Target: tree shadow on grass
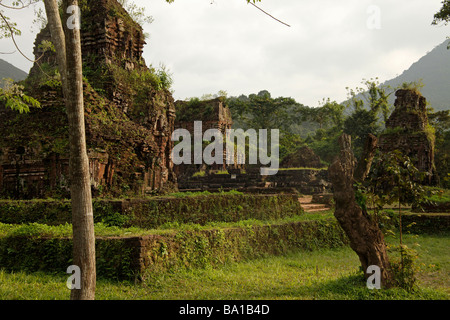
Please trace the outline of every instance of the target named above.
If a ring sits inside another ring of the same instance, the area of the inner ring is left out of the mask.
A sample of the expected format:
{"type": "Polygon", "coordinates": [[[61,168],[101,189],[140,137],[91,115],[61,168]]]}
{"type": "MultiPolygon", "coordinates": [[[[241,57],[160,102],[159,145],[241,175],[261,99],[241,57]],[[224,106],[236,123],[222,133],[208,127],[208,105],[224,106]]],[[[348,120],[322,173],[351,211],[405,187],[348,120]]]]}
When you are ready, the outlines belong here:
{"type": "Polygon", "coordinates": [[[428,288],[421,288],[417,287],[412,292],[401,288],[394,288],[377,290],[377,289],[368,289],[366,281],[362,272],[357,272],[343,277],[318,284],[316,288],[317,295],[320,299],[331,300],[441,300],[445,300],[449,297],[441,292],[428,288]]]}

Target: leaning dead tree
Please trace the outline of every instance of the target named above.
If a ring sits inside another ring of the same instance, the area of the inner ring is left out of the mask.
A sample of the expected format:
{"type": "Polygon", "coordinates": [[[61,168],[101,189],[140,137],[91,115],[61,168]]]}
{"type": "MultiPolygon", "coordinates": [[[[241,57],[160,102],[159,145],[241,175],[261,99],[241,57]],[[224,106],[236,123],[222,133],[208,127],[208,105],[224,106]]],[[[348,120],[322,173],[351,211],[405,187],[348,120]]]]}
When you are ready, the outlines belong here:
{"type": "Polygon", "coordinates": [[[369,134],[361,160],[357,163],[351,148],[351,136],[344,134],[339,138],[340,149],[341,148],[340,154],[329,167],[329,175],[333,185],[335,206],[335,216],[346,234],[350,242],[350,247],[357,253],[366,277],[368,277],[366,272],[370,266],[379,266],[381,273],[381,285],[386,288],[392,285],[393,281],[393,277],[389,262],[383,234],[375,220],[370,217],[366,210],[360,207],[356,201],[355,194],[354,184],[363,182],[369,172],[374,157],[378,142],[377,138],[369,134]]]}

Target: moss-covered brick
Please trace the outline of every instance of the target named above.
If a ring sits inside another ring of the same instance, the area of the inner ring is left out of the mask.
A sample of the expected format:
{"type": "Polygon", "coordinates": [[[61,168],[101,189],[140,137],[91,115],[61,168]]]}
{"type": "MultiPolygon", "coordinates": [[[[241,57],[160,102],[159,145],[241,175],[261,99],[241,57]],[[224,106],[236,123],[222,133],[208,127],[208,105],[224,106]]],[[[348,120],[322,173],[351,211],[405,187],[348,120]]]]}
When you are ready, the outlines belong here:
{"type": "MultiPolygon", "coordinates": [[[[203,225],[212,222],[234,222],[251,219],[258,220],[273,220],[300,215],[302,210],[296,195],[220,194],[211,194],[186,197],[172,197],[148,199],[108,200],[95,200],[93,205],[94,209],[94,221],[103,223],[110,226],[125,227],[139,227],[145,229],[157,228],[165,224],[174,223],[190,223],[203,225]]],[[[71,206],[70,201],[56,200],[40,200],[22,201],[0,200],[0,222],[8,224],[37,223],[52,225],[71,223],[71,206]]]]}
{"type": "MultiPolygon", "coordinates": [[[[343,246],[347,243],[345,236],[335,220],[290,223],[275,225],[251,226],[239,228],[173,231],[163,234],[140,237],[113,237],[96,239],[97,277],[101,278],[133,280],[150,276],[156,273],[189,268],[202,268],[208,266],[218,266],[226,263],[247,260],[274,254],[278,255],[301,249],[310,250],[343,246]]],[[[6,270],[16,270],[58,272],[65,272],[72,263],[72,242],[70,238],[52,238],[29,236],[9,236],[0,238],[0,266],[6,270]]]]}

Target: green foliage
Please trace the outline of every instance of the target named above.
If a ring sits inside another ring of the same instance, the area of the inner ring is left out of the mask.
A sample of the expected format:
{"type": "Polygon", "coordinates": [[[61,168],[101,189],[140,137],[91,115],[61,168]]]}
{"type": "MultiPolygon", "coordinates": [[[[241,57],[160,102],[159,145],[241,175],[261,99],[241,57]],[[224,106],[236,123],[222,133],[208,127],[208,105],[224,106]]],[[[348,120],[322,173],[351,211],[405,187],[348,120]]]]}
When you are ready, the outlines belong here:
{"type": "Polygon", "coordinates": [[[434,148],[436,140],[436,130],[432,125],[428,124],[427,124],[424,130],[424,131],[426,135],[428,140],[433,147],[434,148]]]}
{"type": "Polygon", "coordinates": [[[195,97],[191,98],[183,103],[179,104],[178,102],[176,105],[176,116],[178,121],[194,121],[202,119],[206,121],[209,117],[214,116],[214,103],[210,100],[214,100],[218,99],[223,102],[226,100],[222,97],[218,97],[211,99],[210,95],[201,98],[195,97]]]}
{"type": "Polygon", "coordinates": [[[450,1],[448,0],[443,0],[442,3],[442,7],[434,16],[433,24],[436,25],[441,22],[443,22],[446,26],[450,21],[450,1]]]}
{"type": "Polygon", "coordinates": [[[218,170],[220,171],[215,171],[214,174],[219,175],[227,175],[230,173],[226,170],[218,170]]]}
{"type": "Polygon", "coordinates": [[[168,194],[169,197],[174,197],[183,198],[188,197],[203,196],[212,195],[212,193],[208,191],[203,191],[193,192],[189,191],[187,192],[176,192],[168,194]]]}
{"type": "Polygon", "coordinates": [[[199,172],[195,172],[192,176],[193,178],[198,177],[202,177],[206,176],[206,172],[204,171],[197,171],[199,172]]]}
{"type": "MultiPolygon", "coordinates": [[[[225,263],[215,268],[180,270],[176,272],[162,272],[148,277],[142,282],[134,282],[135,277],[131,274],[130,281],[114,281],[102,278],[103,270],[98,272],[99,278],[97,282],[96,300],[244,300],[288,300],[292,299],[305,300],[380,300],[388,301],[397,300],[448,300],[449,265],[447,256],[449,236],[425,236],[420,238],[421,245],[418,249],[424,265],[418,288],[413,291],[396,288],[385,290],[368,290],[362,274],[356,271],[359,262],[356,255],[349,247],[345,247],[312,251],[299,250],[280,256],[271,256],[234,263],[225,263]]],[[[57,272],[29,272],[0,270],[0,300],[65,300],[69,298],[66,286],[67,274],[63,268],[57,272]]],[[[121,257],[117,256],[116,261],[121,257]]]]}
{"type": "MultiPolygon", "coordinates": [[[[432,22],[433,25],[437,25],[442,22],[442,23],[447,26],[450,21],[450,0],[443,0],[442,3],[442,7],[434,16],[434,18],[432,22]]],[[[450,41],[447,46],[447,49],[450,49],[450,41]]]]}
{"type": "Polygon", "coordinates": [[[418,81],[408,82],[403,83],[400,87],[401,89],[405,89],[410,90],[416,93],[417,94],[421,95],[421,89],[425,86],[421,78],[421,80],[418,81]]]}
{"type": "Polygon", "coordinates": [[[364,87],[358,87],[354,89],[347,88],[348,94],[347,108],[354,111],[345,119],[344,126],[344,132],[352,136],[354,154],[358,159],[361,154],[368,134],[378,135],[381,131],[382,123],[380,123],[380,114],[385,123],[389,117],[391,106],[389,102],[389,97],[394,91],[388,86],[379,85],[378,78],[367,80],[363,79],[362,83],[364,87]]]}
{"type": "Polygon", "coordinates": [[[164,272],[171,271],[181,272],[186,269],[190,269],[218,267],[223,264],[262,257],[269,255],[277,255],[289,253],[296,248],[303,248],[307,250],[312,250],[320,248],[334,248],[342,246],[346,241],[337,223],[328,221],[317,221],[313,223],[305,223],[270,225],[249,225],[231,229],[200,229],[194,226],[190,229],[177,232],[173,237],[158,241],[159,246],[155,246],[149,253],[153,258],[153,263],[146,269],[143,279],[154,277],[164,272]]]}
{"type": "Polygon", "coordinates": [[[419,257],[417,251],[408,247],[407,245],[401,244],[403,245],[394,246],[390,247],[389,251],[391,255],[397,252],[400,258],[391,259],[390,263],[394,276],[395,282],[396,280],[398,286],[408,291],[412,291],[416,289],[417,275],[420,269],[417,263],[419,257]]]}
{"type": "Polygon", "coordinates": [[[7,235],[9,237],[14,237],[37,238],[43,238],[50,237],[57,238],[66,237],[72,234],[71,225],[67,224],[60,225],[56,226],[52,226],[44,224],[36,223],[26,223],[28,224],[13,225],[9,226],[11,227],[7,235]]]}
{"type": "Polygon", "coordinates": [[[294,99],[282,97],[272,98],[270,93],[267,91],[261,91],[257,94],[252,94],[247,97],[243,96],[236,98],[231,98],[227,100],[233,118],[243,125],[242,129],[246,129],[250,128],[255,130],[262,129],[277,129],[283,132],[289,131],[290,126],[294,124],[297,116],[297,112],[302,106],[296,103],[294,99]]]}
{"type": "Polygon", "coordinates": [[[382,208],[388,204],[399,203],[402,205],[407,205],[409,204],[418,205],[423,202],[427,194],[426,189],[421,183],[429,173],[421,172],[416,168],[410,158],[396,150],[388,153],[378,153],[374,160],[368,177],[365,182],[366,191],[372,195],[372,201],[378,208],[382,208]]]}
{"type": "Polygon", "coordinates": [[[394,128],[387,128],[380,134],[383,135],[395,135],[403,133],[407,130],[406,129],[402,127],[396,127],[394,128]]]}
{"type": "MultiPolygon", "coordinates": [[[[141,238],[142,256],[135,256],[132,238],[126,238],[137,234],[124,234],[125,229],[121,229],[123,238],[117,237],[119,229],[109,227],[99,224],[95,225],[97,235],[104,235],[96,239],[98,274],[99,278],[135,280],[138,276],[145,281],[152,281],[160,276],[175,272],[184,272],[188,269],[194,271],[199,269],[210,270],[231,263],[251,260],[277,255],[288,255],[299,250],[314,251],[323,260],[336,262],[334,254],[323,249],[338,248],[346,246],[348,242],[342,230],[334,219],[283,223],[276,221],[269,223],[257,223],[250,221],[231,228],[210,227],[204,228],[194,224],[160,233],[156,236],[148,236],[141,238]],[[137,259],[143,257],[144,265],[140,266],[137,259]]],[[[52,233],[45,230],[56,229],[38,225],[21,227],[21,232],[13,231],[6,238],[2,230],[8,228],[0,223],[0,263],[8,270],[35,270],[58,271],[65,270],[71,258],[71,241],[63,237],[55,238],[47,237],[52,233]]],[[[404,266],[415,260],[413,252],[404,247],[404,266]]],[[[317,269],[317,258],[312,266],[322,278],[324,270],[337,267],[334,265],[317,269]]],[[[413,283],[408,276],[406,267],[401,275],[406,283],[413,283]]],[[[346,290],[354,290],[359,286],[354,283],[346,290]]],[[[303,259],[297,260],[296,265],[305,263],[303,259]]],[[[360,274],[360,285],[364,287],[363,278],[360,274]]],[[[392,253],[399,251],[392,246],[392,253]]],[[[353,268],[358,264],[354,259],[353,268]]],[[[65,228],[70,232],[70,227],[58,227],[65,228]]],[[[393,258],[394,266],[397,260],[393,258]]]]}
{"type": "Polygon", "coordinates": [[[337,127],[333,127],[328,129],[318,129],[315,134],[308,137],[305,141],[308,146],[320,157],[323,162],[327,163],[331,163],[336,155],[338,155],[340,151],[339,145],[336,142],[342,134],[342,130],[337,127]]]}
{"type": "MultiPolygon", "coordinates": [[[[142,258],[151,257],[152,264],[145,263],[145,271],[138,262],[141,256],[136,256],[133,241],[112,236],[116,231],[127,231],[105,226],[99,223],[95,224],[96,235],[109,234],[110,238],[104,237],[97,238],[96,245],[98,273],[101,278],[126,279],[132,280],[138,273],[144,277],[149,274],[191,268],[202,268],[221,265],[228,262],[252,259],[270,254],[285,254],[300,247],[309,250],[340,247],[346,244],[346,239],[336,221],[318,221],[277,224],[256,224],[250,223],[239,228],[218,229],[214,228],[203,229],[194,224],[189,228],[180,229],[175,232],[170,230],[155,237],[147,237],[143,245],[142,258]]],[[[9,270],[41,270],[54,271],[66,267],[71,255],[71,225],[52,227],[36,224],[17,226],[0,224],[0,265],[9,270]]]]}
{"type": "Polygon", "coordinates": [[[200,100],[203,101],[210,100],[219,99],[224,102],[226,102],[226,101],[228,94],[225,90],[219,90],[217,93],[213,94],[205,94],[201,96],[200,100]]]}
{"type": "Polygon", "coordinates": [[[42,52],[46,52],[48,51],[55,52],[56,50],[52,42],[47,40],[43,40],[38,46],[38,47],[41,51],[42,52]]]}
{"type": "Polygon", "coordinates": [[[161,65],[156,71],[156,75],[158,80],[158,84],[157,86],[158,90],[170,90],[171,87],[173,83],[173,80],[172,75],[165,65],[161,65]]]}
{"type": "MultiPolygon", "coordinates": [[[[102,200],[93,201],[95,223],[101,223],[109,227],[135,227],[152,229],[168,223],[191,223],[203,225],[213,222],[236,222],[241,220],[252,219],[264,221],[281,218],[298,216],[303,213],[296,197],[289,195],[276,195],[278,196],[246,194],[233,190],[214,194],[207,192],[173,193],[168,196],[131,202],[125,210],[114,201],[102,200]]],[[[71,205],[69,201],[1,201],[0,206],[0,223],[36,223],[54,225],[59,225],[71,222],[71,205]]]]}
{"type": "Polygon", "coordinates": [[[153,17],[146,14],[145,9],[146,11],[145,7],[140,7],[133,2],[134,1],[124,0],[118,0],[118,1],[125,9],[134,21],[141,25],[141,26],[146,23],[151,24],[153,21],[153,17]]]}
{"type": "Polygon", "coordinates": [[[374,160],[368,176],[362,188],[364,191],[357,190],[356,194],[364,194],[359,197],[361,207],[367,212],[366,204],[370,198],[371,205],[375,207],[375,215],[379,221],[381,212],[386,205],[398,204],[398,212],[400,239],[399,249],[400,257],[400,263],[393,262],[392,267],[396,283],[401,287],[408,290],[412,290],[415,282],[417,269],[414,263],[416,257],[413,251],[409,250],[403,243],[403,227],[401,207],[410,204],[417,206],[421,206],[426,200],[427,190],[421,183],[424,179],[427,173],[420,172],[413,164],[410,158],[396,150],[391,152],[378,154],[374,160]]]}
{"type": "MultiPolygon", "coordinates": [[[[96,300],[243,300],[356,300],[382,300],[386,301],[399,300],[449,300],[448,290],[449,272],[448,256],[449,236],[424,236],[419,239],[421,246],[417,249],[422,257],[423,269],[418,288],[413,291],[396,288],[384,290],[368,290],[362,273],[356,271],[359,262],[357,257],[349,247],[345,247],[312,251],[300,250],[280,256],[271,256],[234,263],[225,263],[215,268],[180,270],[176,272],[162,272],[149,277],[142,282],[136,284],[132,275],[129,281],[114,281],[102,278],[103,271],[99,272],[96,291],[96,300]]],[[[13,271],[0,270],[0,300],[65,300],[69,298],[66,286],[67,275],[63,269],[55,273],[13,271]]]]}
{"type": "Polygon", "coordinates": [[[431,188],[427,188],[428,193],[427,197],[428,201],[435,203],[450,203],[450,190],[448,189],[434,188],[429,187],[431,188]]]}
{"type": "Polygon", "coordinates": [[[93,209],[95,214],[94,217],[94,222],[103,225],[107,227],[117,227],[121,228],[130,225],[131,216],[118,212],[113,206],[106,201],[93,201],[93,209]]]}
{"type": "Polygon", "coordinates": [[[108,66],[113,77],[118,82],[127,87],[128,87],[129,91],[134,93],[140,95],[153,89],[157,91],[164,90],[169,90],[172,84],[172,80],[171,75],[163,64],[159,69],[152,68],[154,67],[139,69],[135,69],[131,71],[126,70],[120,66],[113,65],[108,66]]]}
{"type": "Polygon", "coordinates": [[[39,71],[32,76],[28,77],[25,81],[26,87],[28,88],[30,87],[36,90],[40,90],[44,87],[46,89],[50,88],[55,89],[60,89],[62,86],[61,80],[61,76],[57,67],[49,64],[50,63],[45,63],[39,64],[38,62],[39,71]]]}
{"type": "Polygon", "coordinates": [[[13,22],[10,18],[3,15],[2,11],[0,11],[1,16],[0,17],[0,39],[5,38],[9,38],[13,36],[20,36],[21,34],[21,30],[17,28],[17,23],[13,22]]]}
{"type": "Polygon", "coordinates": [[[166,67],[162,65],[159,69],[155,69],[151,67],[149,70],[133,70],[129,75],[130,85],[140,94],[143,92],[145,87],[149,85],[158,91],[163,90],[169,90],[173,83],[171,74],[169,72],[166,67]],[[143,89],[139,91],[139,86],[143,87],[143,89]]]}
{"type": "MultiPolygon", "coordinates": [[[[280,134],[279,155],[281,159],[297,150],[304,143],[303,138],[308,133],[316,129],[315,124],[312,119],[313,110],[297,102],[293,99],[284,97],[273,98],[268,91],[264,90],[256,94],[252,94],[248,96],[242,95],[238,97],[233,97],[226,99],[232,115],[233,123],[233,127],[245,130],[250,129],[278,129],[280,134]]],[[[330,101],[327,106],[332,104],[330,101]]]]}
{"type": "Polygon", "coordinates": [[[441,186],[445,188],[450,188],[450,110],[446,110],[437,112],[429,109],[428,114],[429,123],[435,130],[434,134],[435,140],[435,163],[437,174],[439,175],[441,186]]]}
{"type": "Polygon", "coordinates": [[[351,89],[347,87],[348,93],[349,98],[347,104],[347,108],[352,109],[355,111],[358,111],[366,107],[372,113],[377,116],[381,113],[385,122],[388,118],[390,113],[391,107],[389,100],[389,96],[395,91],[389,86],[380,85],[378,78],[368,80],[364,79],[362,80],[363,87],[358,87],[355,89],[351,89]]]}
{"type": "Polygon", "coordinates": [[[328,97],[328,99],[322,101],[322,105],[317,108],[313,108],[305,110],[305,119],[318,123],[321,129],[334,127],[337,128],[342,129],[344,121],[344,111],[346,107],[342,104],[337,103],[336,101],[331,101],[328,97]]]}
{"type": "Polygon", "coordinates": [[[4,88],[0,88],[0,102],[3,102],[7,108],[11,109],[20,113],[29,113],[31,108],[39,108],[41,107],[39,102],[33,98],[27,95],[23,92],[24,86],[14,83],[11,79],[7,79],[3,87],[4,88]]]}
{"type": "Polygon", "coordinates": [[[372,134],[377,135],[381,130],[380,126],[378,122],[378,116],[373,112],[369,110],[363,109],[358,109],[353,112],[345,121],[344,126],[344,132],[352,136],[352,144],[354,151],[355,157],[359,158],[362,154],[365,142],[367,138],[368,134],[372,134]]]}
{"type": "Polygon", "coordinates": [[[302,137],[298,134],[293,134],[288,132],[283,134],[280,138],[279,151],[279,155],[280,159],[282,159],[288,155],[289,155],[297,151],[300,146],[304,144],[304,141],[302,137]]]}

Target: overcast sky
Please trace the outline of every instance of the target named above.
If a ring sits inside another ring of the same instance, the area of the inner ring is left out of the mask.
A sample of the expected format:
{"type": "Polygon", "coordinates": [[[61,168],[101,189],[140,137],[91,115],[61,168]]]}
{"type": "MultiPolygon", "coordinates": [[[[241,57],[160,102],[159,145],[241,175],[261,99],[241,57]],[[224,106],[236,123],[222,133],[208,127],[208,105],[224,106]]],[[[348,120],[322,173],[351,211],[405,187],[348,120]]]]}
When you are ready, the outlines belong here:
{"type": "MultiPolygon", "coordinates": [[[[383,82],[399,75],[429,51],[446,40],[450,33],[450,27],[431,26],[433,15],[441,8],[441,0],[265,0],[257,5],[292,27],[286,26],[272,19],[243,0],[176,0],[171,5],[162,0],[135,0],[139,5],[147,7],[147,13],[153,16],[154,22],[143,27],[149,36],[144,52],[146,62],[156,67],[163,63],[173,75],[175,100],[217,93],[220,89],[227,91],[229,96],[255,93],[266,89],[275,97],[291,97],[310,107],[317,107],[323,98],[341,101],[347,97],[346,87],[354,88],[360,85],[362,80],[378,77],[383,82]]],[[[24,32],[18,40],[23,52],[31,57],[35,33],[30,32],[34,11],[30,9],[17,15],[10,14],[24,32]]],[[[32,64],[16,52],[12,55],[0,55],[3,59],[28,72],[32,64]]],[[[15,51],[10,39],[1,39],[0,52],[15,51]]]]}

